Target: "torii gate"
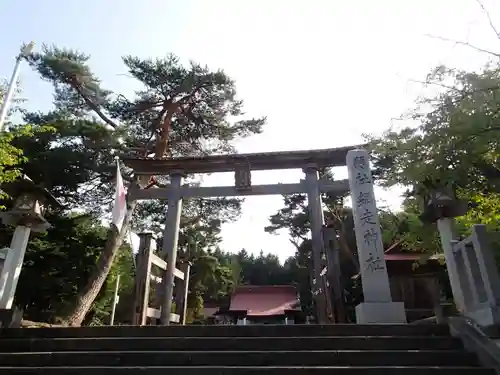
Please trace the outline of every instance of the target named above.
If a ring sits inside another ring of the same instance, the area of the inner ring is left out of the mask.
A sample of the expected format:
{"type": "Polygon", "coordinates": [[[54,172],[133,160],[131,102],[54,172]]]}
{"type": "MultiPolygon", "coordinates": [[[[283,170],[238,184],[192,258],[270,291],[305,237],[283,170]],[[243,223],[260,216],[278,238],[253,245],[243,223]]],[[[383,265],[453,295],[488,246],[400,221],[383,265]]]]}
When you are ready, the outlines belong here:
{"type": "MultiPolygon", "coordinates": [[[[141,200],[160,199],[167,200],[168,207],[161,255],[167,262],[164,285],[166,289],[162,304],[161,323],[169,326],[171,319],[169,312],[171,311],[177,255],[178,238],[183,198],[264,195],[280,195],[300,193],[307,193],[311,227],[313,266],[313,273],[316,280],[321,281],[322,257],[325,247],[323,235],[323,227],[324,221],[321,198],[321,193],[331,192],[340,195],[350,191],[349,180],[331,181],[319,179],[318,170],[329,167],[347,166],[346,158],[349,151],[356,149],[356,145],[338,148],[316,150],[220,155],[200,157],[188,157],[167,159],[123,158],[123,162],[134,171],[135,176],[170,175],[170,183],[167,187],[144,189],[137,187],[131,187],[128,192],[128,200],[141,200]],[[296,183],[259,185],[251,185],[251,171],[280,169],[303,169],[306,178],[296,183]],[[219,172],[233,172],[235,176],[235,186],[204,187],[184,185],[183,178],[190,174],[218,173],[219,172]]],[[[326,323],[326,310],[325,301],[319,293],[314,293],[314,288],[319,287],[319,282],[312,286],[319,322],[326,323]]]]}

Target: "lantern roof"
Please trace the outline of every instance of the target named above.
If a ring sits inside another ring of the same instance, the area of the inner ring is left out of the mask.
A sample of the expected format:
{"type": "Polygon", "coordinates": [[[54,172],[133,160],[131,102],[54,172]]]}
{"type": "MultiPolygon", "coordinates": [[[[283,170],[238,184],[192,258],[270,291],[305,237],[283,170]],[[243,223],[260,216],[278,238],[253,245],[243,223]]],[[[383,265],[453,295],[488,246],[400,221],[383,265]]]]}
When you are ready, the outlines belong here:
{"type": "Polygon", "coordinates": [[[63,206],[47,189],[40,186],[34,183],[28,176],[23,174],[20,178],[10,182],[2,184],[0,187],[3,191],[13,198],[16,198],[23,194],[33,194],[37,199],[50,206],[54,208],[59,208],[63,206]]]}

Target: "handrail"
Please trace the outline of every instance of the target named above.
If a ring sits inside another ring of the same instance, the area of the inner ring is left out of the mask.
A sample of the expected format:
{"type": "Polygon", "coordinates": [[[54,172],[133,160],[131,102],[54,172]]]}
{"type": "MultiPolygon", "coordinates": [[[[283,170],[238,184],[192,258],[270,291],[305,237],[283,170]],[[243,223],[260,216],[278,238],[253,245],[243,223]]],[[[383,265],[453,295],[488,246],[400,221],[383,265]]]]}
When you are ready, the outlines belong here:
{"type": "Polygon", "coordinates": [[[448,318],[448,322],[452,335],[460,338],[466,349],[476,353],[481,364],[486,367],[494,369],[497,374],[500,375],[500,348],[494,340],[492,339],[485,333],[483,328],[470,318],[462,316],[454,316],[448,318]]]}

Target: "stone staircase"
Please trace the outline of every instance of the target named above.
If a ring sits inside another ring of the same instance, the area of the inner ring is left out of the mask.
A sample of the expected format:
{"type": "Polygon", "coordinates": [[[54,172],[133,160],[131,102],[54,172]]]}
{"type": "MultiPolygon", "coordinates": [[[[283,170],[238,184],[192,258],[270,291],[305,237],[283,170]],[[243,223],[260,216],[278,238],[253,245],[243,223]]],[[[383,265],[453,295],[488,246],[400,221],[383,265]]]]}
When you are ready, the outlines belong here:
{"type": "Polygon", "coordinates": [[[442,325],[369,325],[299,325],[291,326],[264,325],[260,326],[204,326],[134,327],[130,326],[114,327],[9,329],[0,330],[0,375],[8,374],[99,375],[161,375],[324,375],[328,374],[337,375],[495,375],[494,371],[479,366],[475,355],[464,350],[460,341],[450,336],[448,326],[442,325]]]}

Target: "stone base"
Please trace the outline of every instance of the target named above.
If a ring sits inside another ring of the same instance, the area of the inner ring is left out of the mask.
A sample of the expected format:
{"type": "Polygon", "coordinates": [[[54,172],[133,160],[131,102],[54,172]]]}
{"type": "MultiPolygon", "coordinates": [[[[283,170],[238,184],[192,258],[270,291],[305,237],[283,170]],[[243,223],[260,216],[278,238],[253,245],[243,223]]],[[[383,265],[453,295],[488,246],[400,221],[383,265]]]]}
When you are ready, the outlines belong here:
{"type": "Polygon", "coordinates": [[[355,307],[357,324],[403,324],[407,323],[404,302],[364,302],[355,307]]]}
{"type": "Polygon", "coordinates": [[[23,314],[21,310],[20,310],[15,307],[11,308],[13,309],[0,309],[0,327],[3,328],[20,328],[23,314]]]}
{"type": "Polygon", "coordinates": [[[465,315],[470,318],[476,323],[481,326],[485,326],[485,327],[498,324],[500,323],[500,307],[496,306],[487,306],[476,310],[472,312],[467,312],[465,315]]]}

